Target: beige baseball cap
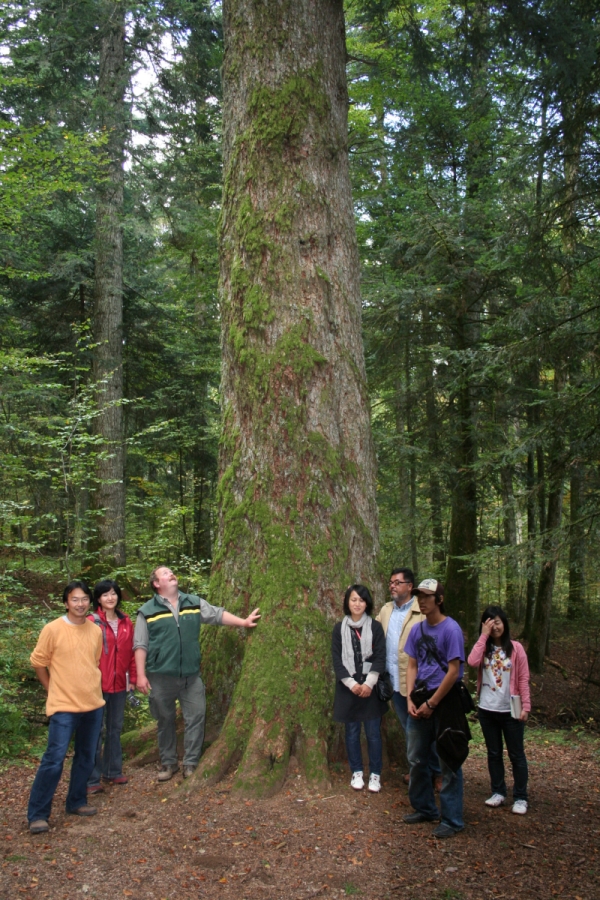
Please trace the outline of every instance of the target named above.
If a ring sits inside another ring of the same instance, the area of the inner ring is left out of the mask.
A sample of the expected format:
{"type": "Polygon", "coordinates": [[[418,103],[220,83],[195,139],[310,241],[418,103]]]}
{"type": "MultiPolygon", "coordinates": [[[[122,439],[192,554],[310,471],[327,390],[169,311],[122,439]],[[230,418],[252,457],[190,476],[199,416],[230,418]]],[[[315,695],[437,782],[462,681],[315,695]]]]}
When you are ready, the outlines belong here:
{"type": "Polygon", "coordinates": [[[418,586],[415,591],[415,594],[424,593],[431,593],[435,594],[437,590],[438,586],[438,581],[434,579],[424,579],[418,586]]]}

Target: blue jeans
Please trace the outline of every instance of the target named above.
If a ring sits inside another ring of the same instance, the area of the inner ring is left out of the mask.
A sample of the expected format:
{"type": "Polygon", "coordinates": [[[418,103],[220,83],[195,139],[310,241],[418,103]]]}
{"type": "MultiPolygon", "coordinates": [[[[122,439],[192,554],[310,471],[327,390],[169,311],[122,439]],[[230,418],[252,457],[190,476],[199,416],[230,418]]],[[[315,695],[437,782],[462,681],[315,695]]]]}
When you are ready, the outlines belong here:
{"type": "Polygon", "coordinates": [[[363,771],[362,755],[360,741],[361,727],[363,723],[367,741],[369,760],[369,768],[370,774],[381,775],[382,763],[381,717],[360,722],[349,722],[345,724],[345,737],[347,754],[351,772],[363,771]]]}
{"type": "Polygon", "coordinates": [[[27,817],[29,822],[40,819],[47,820],[50,815],[53,797],[59,782],[71,738],[74,732],[74,754],[66,803],[67,812],[72,812],[87,804],[87,782],[94,765],[95,754],[101,727],[104,707],[81,713],[59,712],[52,715],[49,720],[48,744],[35,777],[30,794],[27,817]]]}
{"type": "MultiPolygon", "coordinates": [[[[407,752],[410,768],[409,801],[416,811],[433,820],[438,818],[440,814],[436,805],[429,764],[431,745],[435,738],[437,729],[437,717],[435,713],[429,719],[416,719],[409,716],[407,731],[407,752]]],[[[442,780],[442,788],[440,794],[441,818],[442,823],[456,830],[460,830],[464,827],[463,812],[463,780],[462,767],[455,774],[440,757],[442,780]]]]}
{"type": "Polygon", "coordinates": [[[102,693],[107,705],[104,708],[104,713],[101,733],[98,740],[95,759],[95,765],[87,785],[99,785],[101,774],[106,780],[122,775],[122,753],[120,737],[123,727],[125,706],[127,695],[127,690],[113,693],[102,693]]]}
{"type": "Polygon", "coordinates": [[[506,798],[507,794],[503,756],[503,736],[512,766],[514,782],[513,791],[513,800],[527,800],[528,768],[524,748],[524,723],[512,717],[509,712],[497,712],[486,710],[479,707],[478,716],[486,744],[492,793],[498,793],[506,798]]]}
{"type": "MultiPolygon", "coordinates": [[[[404,697],[400,692],[394,691],[392,697],[392,701],[406,739],[407,735],[408,719],[409,719],[407,703],[407,697],[404,697]]],[[[440,763],[437,753],[435,741],[431,745],[429,764],[430,770],[432,776],[439,776],[441,772],[440,763]]]]}

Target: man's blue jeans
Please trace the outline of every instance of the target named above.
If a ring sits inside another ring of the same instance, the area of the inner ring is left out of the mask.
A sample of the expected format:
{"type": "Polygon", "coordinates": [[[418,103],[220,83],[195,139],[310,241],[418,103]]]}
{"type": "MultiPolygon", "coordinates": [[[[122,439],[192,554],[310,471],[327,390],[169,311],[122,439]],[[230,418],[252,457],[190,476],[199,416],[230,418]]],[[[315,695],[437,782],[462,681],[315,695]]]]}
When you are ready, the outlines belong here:
{"type": "MultiPolygon", "coordinates": [[[[407,697],[403,696],[400,692],[394,691],[392,697],[392,701],[397,715],[406,738],[407,738],[407,730],[409,717],[407,703],[407,697]]],[[[439,776],[441,772],[440,763],[437,753],[436,745],[434,740],[431,747],[429,762],[430,770],[432,777],[439,776]]]]}
{"type": "Polygon", "coordinates": [[[93,768],[96,750],[101,727],[104,706],[91,711],[79,713],[57,712],[49,718],[48,744],[35,777],[30,794],[27,817],[29,822],[41,819],[47,820],[51,812],[52,801],[62,773],[64,762],[72,735],[75,734],[74,747],[74,754],[66,803],[67,812],[73,812],[87,803],[87,782],[93,768]]]}
{"type": "MultiPolygon", "coordinates": [[[[416,811],[433,820],[438,818],[440,814],[436,805],[429,764],[432,742],[435,738],[437,727],[437,717],[434,712],[429,719],[409,717],[407,729],[407,752],[410,768],[409,801],[416,811]]],[[[456,830],[460,830],[464,827],[463,812],[463,780],[462,767],[455,774],[440,757],[442,779],[442,788],[440,794],[441,818],[442,823],[456,830]]]]}
{"type": "Polygon", "coordinates": [[[106,702],[104,713],[101,733],[98,741],[94,768],[88,782],[89,786],[100,784],[101,774],[106,780],[122,775],[122,761],[121,734],[123,727],[127,691],[108,693],[103,692],[103,696],[106,702]]]}
{"type": "Polygon", "coordinates": [[[381,775],[382,765],[381,717],[360,722],[346,722],[345,729],[346,749],[351,772],[363,771],[363,765],[360,741],[361,725],[364,724],[369,756],[369,773],[381,775]]]}

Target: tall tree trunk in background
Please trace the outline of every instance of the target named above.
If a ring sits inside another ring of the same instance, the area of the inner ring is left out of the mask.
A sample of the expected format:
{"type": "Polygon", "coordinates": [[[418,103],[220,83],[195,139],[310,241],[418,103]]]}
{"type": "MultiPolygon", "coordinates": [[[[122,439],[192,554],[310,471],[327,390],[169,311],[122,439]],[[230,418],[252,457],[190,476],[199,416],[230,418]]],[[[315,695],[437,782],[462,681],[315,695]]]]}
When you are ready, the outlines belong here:
{"type": "MultiPolygon", "coordinates": [[[[565,148],[566,219],[563,231],[563,242],[567,264],[566,272],[563,281],[563,291],[567,297],[571,296],[573,288],[573,269],[576,264],[578,231],[579,227],[577,215],[578,185],[581,154],[585,130],[585,120],[579,99],[572,104],[563,104],[564,131],[570,135],[565,148]]],[[[584,470],[582,463],[576,459],[571,467],[570,486],[569,576],[568,614],[575,617],[582,615],[585,596],[585,529],[582,522],[584,470]]],[[[570,351],[569,379],[572,387],[577,388],[581,374],[581,340],[574,339],[570,351]]],[[[571,453],[576,457],[578,434],[581,424],[577,408],[570,415],[571,453]]],[[[578,305],[573,300],[571,306],[574,313],[578,305]]]]}
{"type": "Polygon", "coordinates": [[[519,568],[516,554],[517,542],[517,528],[513,487],[513,470],[511,465],[504,465],[500,472],[503,509],[503,520],[504,540],[507,550],[505,560],[506,582],[506,605],[509,618],[516,622],[521,621],[519,578],[519,568]]]}
{"type": "Polygon", "coordinates": [[[458,445],[455,460],[455,472],[452,487],[452,506],[445,588],[449,611],[467,631],[468,642],[475,642],[478,623],[479,586],[477,570],[469,558],[474,556],[478,550],[477,527],[477,484],[475,472],[477,457],[474,417],[468,374],[465,370],[456,401],[455,426],[458,432],[458,445]]]}
{"type": "Polygon", "coordinates": [[[435,391],[434,375],[432,369],[432,361],[428,359],[425,368],[425,394],[427,426],[427,440],[429,456],[429,490],[432,526],[433,561],[435,573],[441,577],[442,572],[437,570],[442,568],[445,562],[444,540],[442,514],[442,501],[441,486],[437,462],[441,460],[441,451],[439,427],[439,419],[435,391]]]}
{"type": "Polygon", "coordinates": [[[534,494],[535,486],[535,471],[534,452],[530,450],[527,456],[526,482],[527,488],[527,562],[526,599],[525,621],[522,635],[525,640],[529,640],[532,626],[535,607],[536,585],[535,571],[536,557],[535,547],[536,533],[535,498],[534,494]]]}
{"type": "Polygon", "coordinates": [[[201,440],[196,446],[193,458],[193,481],[194,513],[193,555],[196,560],[210,560],[212,555],[211,540],[211,523],[210,519],[211,501],[210,459],[203,451],[203,444],[201,440]]]}
{"type": "MultiPolygon", "coordinates": [[[[484,289],[484,276],[470,266],[468,256],[462,261],[464,268],[454,300],[452,329],[454,333],[458,358],[455,429],[456,453],[451,522],[446,575],[446,591],[449,609],[466,629],[468,643],[474,642],[478,633],[479,578],[474,557],[478,549],[477,494],[476,466],[478,455],[476,431],[476,402],[474,394],[474,382],[470,358],[479,341],[479,317],[484,289]]],[[[466,7],[467,45],[470,61],[470,92],[469,103],[470,117],[465,156],[466,195],[464,201],[462,226],[467,244],[472,236],[476,244],[482,245],[490,218],[483,212],[481,204],[491,163],[490,120],[491,104],[488,73],[489,51],[489,0],[476,0],[472,7],[466,7]]]]}
{"type": "Polygon", "coordinates": [[[97,388],[98,415],[97,432],[103,439],[103,455],[98,464],[94,506],[100,512],[97,528],[96,549],[100,557],[98,565],[106,572],[106,565],[125,565],[125,501],[123,413],[123,249],[122,244],[123,166],[127,128],[127,112],[125,104],[127,73],[125,62],[125,3],[102,3],[101,42],[97,106],[99,125],[108,135],[106,150],[109,160],[105,181],[99,186],[96,210],[95,251],[94,334],[97,345],[94,354],[94,377],[97,388]]]}
{"type": "Polygon", "coordinates": [[[585,528],[582,521],[583,507],[583,465],[579,462],[575,462],[572,467],[570,481],[570,521],[569,544],[569,577],[568,614],[570,618],[580,617],[583,613],[585,601],[585,528]]]}
{"type": "MultiPolygon", "coordinates": [[[[529,664],[533,672],[542,672],[549,636],[550,618],[560,539],[560,531],[566,463],[564,433],[557,416],[553,423],[553,433],[548,455],[548,509],[542,541],[542,556],[541,569],[538,583],[535,608],[528,651],[529,664]]],[[[555,409],[560,410],[560,395],[565,385],[564,368],[555,368],[554,381],[555,409]]]]}
{"type": "Polygon", "coordinates": [[[223,416],[220,463],[218,544],[214,555],[210,600],[242,616],[258,605],[264,617],[256,630],[244,636],[227,629],[208,629],[203,638],[205,674],[214,709],[227,714],[219,737],[200,762],[199,775],[216,780],[239,760],[235,787],[249,794],[275,791],[285,778],[290,754],[295,753],[311,780],[326,781],[332,693],[330,642],[333,622],[341,617],[343,591],[355,580],[374,585],[378,538],[374,451],[371,439],[361,329],[359,266],[347,156],[347,93],[345,67],[345,36],[342,0],[298,0],[293,4],[228,0],[223,5],[225,46],[224,79],[224,191],[220,234],[223,371],[223,416]]]}
{"type": "Polygon", "coordinates": [[[411,370],[411,340],[410,331],[407,329],[405,352],[405,416],[407,432],[407,441],[410,454],[408,462],[408,482],[405,486],[405,490],[408,497],[408,522],[411,568],[416,574],[419,570],[418,561],[416,504],[417,492],[417,470],[415,448],[415,439],[413,429],[413,413],[412,408],[413,400],[411,370]]]}

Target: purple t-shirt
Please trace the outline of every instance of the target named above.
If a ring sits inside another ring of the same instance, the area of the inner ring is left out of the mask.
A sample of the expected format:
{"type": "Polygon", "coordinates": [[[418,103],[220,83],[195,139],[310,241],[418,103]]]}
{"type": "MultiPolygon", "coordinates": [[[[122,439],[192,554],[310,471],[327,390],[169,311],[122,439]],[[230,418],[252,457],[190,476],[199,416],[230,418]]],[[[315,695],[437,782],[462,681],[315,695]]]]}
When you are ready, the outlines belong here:
{"type": "Polygon", "coordinates": [[[445,674],[438,661],[438,657],[448,669],[448,661],[459,658],[461,662],[459,674],[459,679],[463,678],[465,653],[463,634],[458,622],[447,616],[443,621],[434,626],[430,626],[427,621],[414,625],[410,632],[404,649],[407,654],[417,660],[417,680],[421,685],[424,681],[428,690],[433,690],[441,684],[445,674]],[[437,650],[437,656],[431,651],[433,647],[437,650]]]}

